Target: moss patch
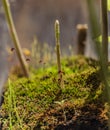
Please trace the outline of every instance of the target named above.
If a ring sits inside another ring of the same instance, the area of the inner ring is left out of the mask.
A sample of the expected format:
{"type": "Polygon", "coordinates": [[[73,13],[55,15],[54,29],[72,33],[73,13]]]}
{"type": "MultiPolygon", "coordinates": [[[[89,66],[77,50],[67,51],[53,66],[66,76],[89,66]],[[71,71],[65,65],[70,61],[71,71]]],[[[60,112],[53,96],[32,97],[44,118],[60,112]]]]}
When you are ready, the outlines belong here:
{"type": "Polygon", "coordinates": [[[103,94],[103,85],[101,82],[99,73],[98,68],[93,60],[84,57],[81,56],[77,57],[73,57],[62,60],[63,76],[64,87],[62,90],[58,83],[58,77],[57,66],[55,65],[51,67],[43,69],[35,70],[30,79],[22,78],[13,78],[11,77],[8,83],[4,96],[4,103],[3,103],[0,111],[1,115],[0,121],[3,130],[11,129],[14,130],[40,130],[61,129],[68,129],[67,124],[71,123],[71,127],[75,122],[78,126],[78,120],[80,125],[84,120],[90,123],[91,119],[90,113],[96,113],[95,121],[96,120],[100,121],[97,123],[101,124],[100,118],[102,121],[103,126],[98,126],[98,128],[102,127],[105,128],[106,124],[106,118],[105,114],[101,117],[101,113],[105,110],[102,94],[103,94]],[[90,121],[81,118],[85,115],[90,118],[90,121]]]}

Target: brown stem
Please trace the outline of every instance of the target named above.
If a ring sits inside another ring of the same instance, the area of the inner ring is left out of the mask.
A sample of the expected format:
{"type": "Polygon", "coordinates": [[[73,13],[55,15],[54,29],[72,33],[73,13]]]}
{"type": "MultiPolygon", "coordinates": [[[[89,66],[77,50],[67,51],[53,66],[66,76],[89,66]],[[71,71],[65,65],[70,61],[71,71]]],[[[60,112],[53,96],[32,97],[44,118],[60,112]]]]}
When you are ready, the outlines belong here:
{"type": "Polygon", "coordinates": [[[9,28],[10,34],[11,36],[16,49],[17,55],[20,62],[22,68],[25,76],[28,77],[29,77],[29,75],[28,66],[26,62],[23,54],[22,51],[19,40],[17,34],[14,24],[12,17],[10,6],[9,1],[7,0],[2,0],[3,5],[5,13],[6,19],[7,19],[7,23],[9,28]]]}

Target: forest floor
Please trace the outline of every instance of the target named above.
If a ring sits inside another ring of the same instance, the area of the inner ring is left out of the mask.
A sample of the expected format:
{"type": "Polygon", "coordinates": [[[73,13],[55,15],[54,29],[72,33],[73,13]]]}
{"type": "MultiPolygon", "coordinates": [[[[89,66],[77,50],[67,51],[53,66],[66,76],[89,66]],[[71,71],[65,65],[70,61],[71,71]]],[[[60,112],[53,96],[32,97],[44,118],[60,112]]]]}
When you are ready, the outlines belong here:
{"type": "Polygon", "coordinates": [[[33,69],[31,67],[31,78],[27,79],[21,76],[19,69],[15,69],[13,74],[10,74],[10,78],[7,83],[5,87],[4,94],[4,99],[0,111],[0,120],[1,130],[9,130],[7,129],[14,130],[108,130],[108,114],[109,106],[106,100],[106,95],[103,83],[101,77],[100,69],[97,62],[91,59],[81,56],[73,57],[62,59],[62,72],[57,73],[57,65],[53,65],[47,68],[33,69]],[[62,78],[58,75],[61,74],[62,78]]]}

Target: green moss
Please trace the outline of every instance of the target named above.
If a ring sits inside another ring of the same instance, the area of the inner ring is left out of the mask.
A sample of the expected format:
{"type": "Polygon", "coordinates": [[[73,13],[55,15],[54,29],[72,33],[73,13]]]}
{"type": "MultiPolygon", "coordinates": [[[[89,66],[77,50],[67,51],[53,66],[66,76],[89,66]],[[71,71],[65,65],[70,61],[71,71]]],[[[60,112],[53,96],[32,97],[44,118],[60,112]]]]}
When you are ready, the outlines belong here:
{"type": "Polygon", "coordinates": [[[102,93],[102,85],[100,79],[99,73],[97,67],[95,68],[90,65],[90,60],[81,56],[78,57],[74,57],[62,60],[62,65],[64,73],[63,72],[64,88],[62,91],[58,84],[58,74],[57,69],[55,64],[53,67],[45,68],[45,70],[41,70],[37,71],[39,73],[34,73],[32,77],[30,79],[22,78],[18,78],[18,79],[14,81],[10,79],[10,84],[7,85],[7,89],[4,96],[4,102],[0,111],[1,115],[1,121],[3,124],[3,128],[8,130],[10,119],[13,126],[13,130],[19,128],[20,122],[21,122],[23,130],[33,129],[38,124],[39,120],[42,127],[42,122],[41,120],[42,116],[46,111],[51,109],[55,107],[55,101],[57,101],[61,102],[62,100],[66,100],[66,102],[74,104],[79,106],[96,101],[99,101],[99,97],[101,97],[102,93]],[[10,93],[10,89],[11,91],[12,96],[9,97],[10,93]],[[11,105],[9,101],[9,100],[11,100],[11,105]],[[10,113],[11,115],[11,120],[10,117],[10,113]],[[18,117],[17,115],[18,112],[18,117]]]}

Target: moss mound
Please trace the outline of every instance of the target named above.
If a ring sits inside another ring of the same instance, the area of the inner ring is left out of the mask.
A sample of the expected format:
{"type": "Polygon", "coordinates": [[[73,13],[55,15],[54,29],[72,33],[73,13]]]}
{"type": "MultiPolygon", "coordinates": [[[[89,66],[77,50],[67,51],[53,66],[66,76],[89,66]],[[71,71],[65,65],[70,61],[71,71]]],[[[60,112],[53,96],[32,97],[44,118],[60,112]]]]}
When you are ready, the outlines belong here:
{"type": "Polygon", "coordinates": [[[58,84],[59,78],[56,65],[50,67],[37,70],[34,70],[30,79],[22,78],[10,78],[7,85],[6,90],[4,94],[4,101],[1,107],[0,111],[0,115],[1,129],[6,130],[10,129],[13,130],[49,130],[53,129],[60,130],[69,130],[67,129],[76,130],[82,130],[82,123],[85,130],[89,128],[96,130],[101,129],[107,129],[107,118],[105,110],[105,104],[102,99],[103,99],[102,95],[103,91],[103,84],[101,83],[99,71],[95,61],[81,56],[77,57],[66,58],[62,60],[63,78],[63,82],[64,88],[60,88],[62,87],[58,84]],[[94,126],[93,120],[97,122],[94,126]]]}

